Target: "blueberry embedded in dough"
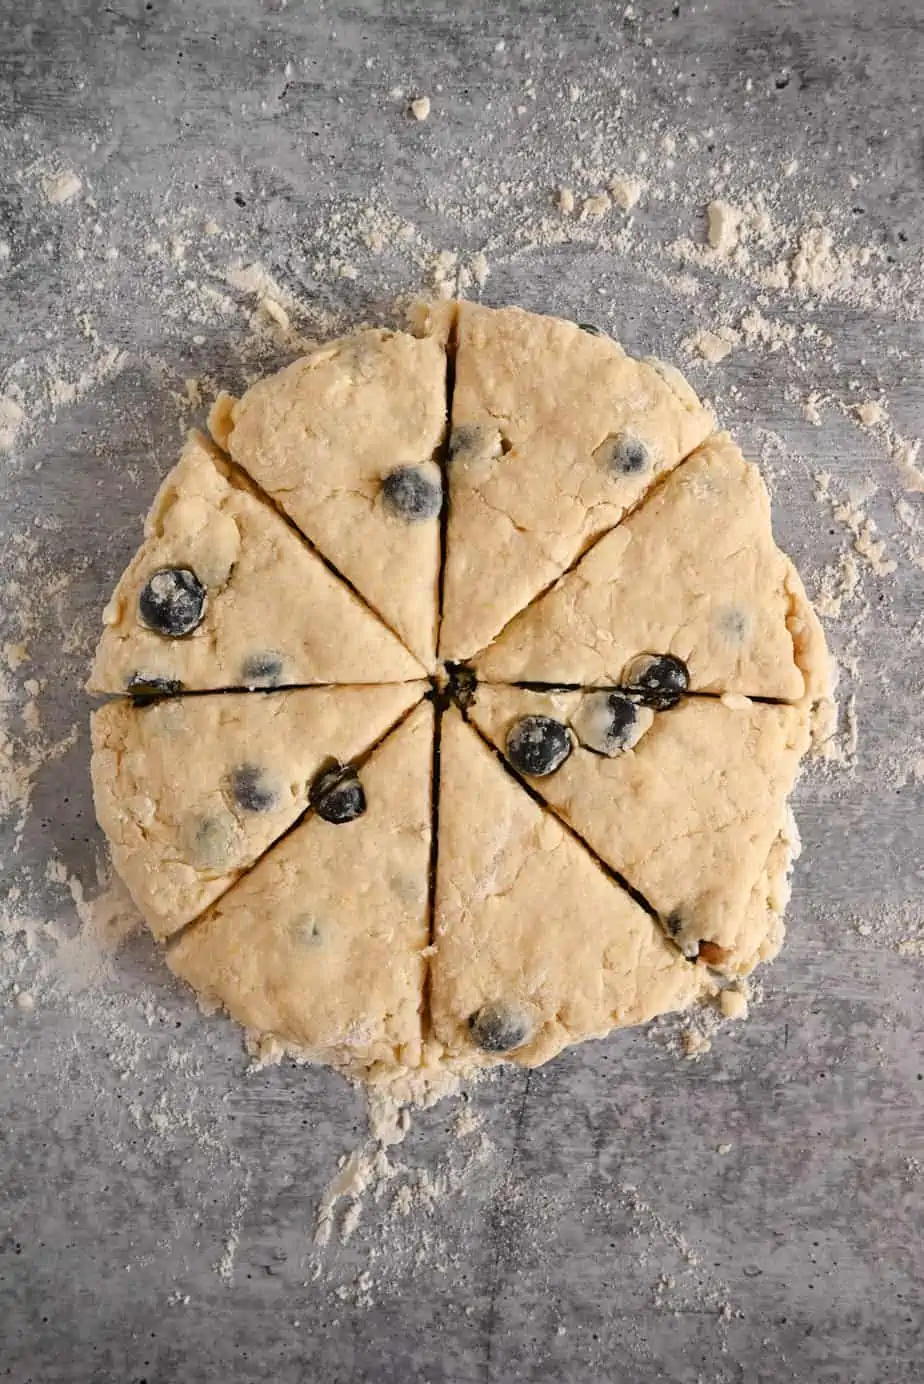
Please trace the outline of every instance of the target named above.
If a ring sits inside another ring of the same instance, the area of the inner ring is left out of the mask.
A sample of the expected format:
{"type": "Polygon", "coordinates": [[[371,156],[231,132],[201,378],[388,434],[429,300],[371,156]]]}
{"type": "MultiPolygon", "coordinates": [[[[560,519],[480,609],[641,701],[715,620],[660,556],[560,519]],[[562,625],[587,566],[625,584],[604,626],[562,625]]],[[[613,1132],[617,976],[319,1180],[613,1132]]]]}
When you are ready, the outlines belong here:
{"type": "Polygon", "coordinates": [[[583,322],[579,322],[577,325],[579,329],[589,335],[596,337],[607,337],[608,333],[595,324],[583,322]]]}
{"type": "Polygon", "coordinates": [[[279,795],[276,788],[259,765],[244,764],[234,768],[229,777],[229,788],[235,803],[244,810],[250,812],[268,812],[274,810],[279,804],[279,795]]]}
{"type": "Polygon", "coordinates": [[[324,942],[324,929],[320,921],[313,915],[306,914],[296,917],[289,925],[289,930],[293,940],[301,947],[308,948],[320,948],[324,942]]]}
{"type": "Polygon", "coordinates": [[[420,467],[406,466],[398,468],[387,475],[382,482],[382,495],[387,508],[394,516],[410,522],[418,522],[436,519],[442,507],[442,488],[439,480],[426,474],[420,467]]]}
{"type": "Polygon", "coordinates": [[[634,435],[623,432],[609,435],[593,453],[594,458],[604,466],[614,477],[634,477],[642,474],[652,466],[652,458],[650,450],[646,443],[634,435]]]}
{"type": "Polygon", "coordinates": [[[367,805],[365,793],[356,771],[352,766],[338,763],[321,771],[312,783],[309,793],[309,803],[319,817],[331,824],[344,824],[354,821],[365,813],[367,805]]]}
{"type": "Polygon", "coordinates": [[[272,688],[280,686],[283,681],[284,666],[282,658],[277,654],[269,652],[262,652],[246,657],[241,669],[241,677],[242,685],[250,690],[262,688],[272,688]]]}
{"type": "Polygon", "coordinates": [[[736,605],[727,605],[720,608],[715,614],[714,621],[715,626],[727,643],[733,645],[742,645],[751,634],[753,621],[748,612],[736,605]]]}
{"type": "Polygon", "coordinates": [[[586,694],[571,720],[571,726],[581,744],[594,752],[611,757],[633,748],[653,723],[654,714],[651,708],[641,705],[627,693],[607,690],[586,694]]]}
{"type": "Polygon", "coordinates": [[[241,837],[239,827],[231,815],[207,814],[194,819],[189,823],[184,833],[186,850],[191,863],[201,871],[215,871],[223,873],[232,867],[238,856],[241,837]]]}
{"type": "Polygon", "coordinates": [[[527,775],[538,777],[550,775],[560,768],[571,754],[573,746],[572,738],[567,726],[551,717],[539,715],[530,715],[521,718],[510,728],[506,740],[506,754],[515,769],[527,775]]]}
{"type": "Polygon", "coordinates": [[[684,660],[670,654],[646,654],[636,656],[625,669],[621,680],[623,687],[644,705],[655,710],[666,710],[674,706],[689,689],[690,681],[689,671],[684,660]]]}
{"type": "Polygon", "coordinates": [[[127,679],[126,690],[138,699],[150,698],[163,695],[174,695],[183,691],[183,685],[180,680],[135,672],[127,679]]]}
{"type": "Polygon", "coordinates": [[[185,567],[166,567],[155,571],[148,579],[140,594],[138,607],[141,623],[154,632],[169,638],[181,638],[192,633],[203,620],[207,601],[206,589],[192,570],[185,567]]]}
{"type": "Polygon", "coordinates": [[[483,1006],[469,1017],[469,1031],[474,1043],[485,1052],[498,1054],[511,1051],[522,1046],[530,1036],[531,1025],[524,1015],[498,1003],[490,1003],[483,1006]]]}

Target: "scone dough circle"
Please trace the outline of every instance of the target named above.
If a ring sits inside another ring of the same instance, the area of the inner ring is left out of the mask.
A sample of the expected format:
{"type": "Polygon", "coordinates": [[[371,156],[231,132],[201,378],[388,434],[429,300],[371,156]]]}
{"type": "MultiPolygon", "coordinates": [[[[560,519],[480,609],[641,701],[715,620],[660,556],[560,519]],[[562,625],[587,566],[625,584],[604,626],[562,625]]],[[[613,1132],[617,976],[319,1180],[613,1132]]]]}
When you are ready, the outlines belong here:
{"type": "Polygon", "coordinates": [[[94,797],[115,865],[178,976],[243,1025],[263,1051],[291,1052],[372,1082],[442,1065],[540,1064],[567,1046],[715,996],[779,950],[797,834],[788,802],[820,703],[831,695],[831,669],[822,632],[793,565],[774,543],[764,482],[677,371],[655,359],[634,360],[610,337],[555,318],[455,301],[418,307],[410,333],[367,329],[323,345],[235,399],[221,394],[209,417],[212,440],[193,432],[146,518],[145,539],[109,601],[88,687],[110,698],[92,717],[94,797]]]}

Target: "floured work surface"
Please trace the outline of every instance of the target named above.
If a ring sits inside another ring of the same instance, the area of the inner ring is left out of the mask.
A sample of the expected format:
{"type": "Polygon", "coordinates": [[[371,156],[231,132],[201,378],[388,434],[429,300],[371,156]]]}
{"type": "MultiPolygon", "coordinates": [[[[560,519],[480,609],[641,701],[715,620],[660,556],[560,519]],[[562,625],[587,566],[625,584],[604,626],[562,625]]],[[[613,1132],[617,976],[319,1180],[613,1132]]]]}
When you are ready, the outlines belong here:
{"type": "Polygon", "coordinates": [[[417,311],[416,334],[370,330],[324,345],[236,399],[222,394],[209,415],[216,448],[194,434],[148,517],[145,543],[111,600],[90,686],[121,697],[94,716],[94,789],[116,865],[178,974],[241,1021],[262,1051],[288,1051],[373,1082],[453,1065],[540,1064],[567,1045],[722,995],[779,949],[796,833],[787,805],[818,707],[831,693],[826,644],[796,571],[771,538],[769,497],[759,476],[677,371],[657,360],[635,361],[603,333],[560,320],[459,302],[417,311]]]}

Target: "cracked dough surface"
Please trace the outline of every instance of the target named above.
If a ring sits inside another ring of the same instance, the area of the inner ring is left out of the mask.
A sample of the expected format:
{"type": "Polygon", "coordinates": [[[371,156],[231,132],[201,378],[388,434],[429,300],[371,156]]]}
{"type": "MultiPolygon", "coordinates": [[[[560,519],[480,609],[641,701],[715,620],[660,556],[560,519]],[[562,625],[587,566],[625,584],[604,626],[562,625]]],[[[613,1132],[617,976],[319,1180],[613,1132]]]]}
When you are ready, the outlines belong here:
{"type": "MultiPolygon", "coordinates": [[[[758,704],[743,698],[689,697],[673,709],[654,713],[653,723],[634,747],[609,759],[577,744],[560,770],[545,777],[528,779],[532,786],[608,865],[648,900],[684,951],[695,956],[704,940],[722,951],[712,955],[712,963],[731,973],[750,970],[757,959],[771,954],[777,936],[768,919],[748,909],[751,892],[785,823],[785,803],[810,737],[809,717],[802,707],[758,704]]],[[[523,715],[546,715],[570,725],[585,693],[541,693],[509,687],[480,687],[469,713],[472,721],[503,753],[508,731],[523,715]]]]}
{"type": "Polygon", "coordinates": [[[549,317],[450,302],[419,311],[414,335],[369,329],[320,347],[236,400],[222,394],[209,417],[218,448],[194,433],[154,501],[141,546],[109,604],[89,686],[117,697],[93,715],[93,794],[114,861],[177,974],[244,1025],[264,1049],[292,1051],[372,1081],[442,1064],[542,1063],[565,1046],[704,1000],[778,951],[798,836],[787,800],[809,741],[814,703],[829,694],[830,669],[822,633],[791,562],[774,544],[764,483],[677,373],[655,361],[635,362],[612,340],[549,317]],[[664,654],[671,695],[647,682],[664,654]]]}
{"type": "Polygon", "coordinates": [[[146,707],[121,700],[110,702],[94,714],[92,725],[94,794],[98,818],[109,839],[114,862],[151,929],[161,938],[181,928],[224,892],[305,811],[311,781],[328,758],[350,761],[363,752],[424,694],[425,683],[392,685],[161,699],[146,707]],[[244,788],[253,783],[249,798],[260,810],[247,807],[248,793],[239,791],[242,771],[244,788]]]}
{"type": "Polygon", "coordinates": [[[380,330],[366,330],[327,344],[273,376],[257,383],[238,401],[222,395],[209,418],[214,437],[279,505],[430,671],[435,663],[440,552],[439,521],[435,516],[410,522],[391,513],[383,499],[382,482],[396,468],[417,467],[438,486],[441,473],[433,458],[444,439],[446,424],[446,354],[439,341],[380,330]]]}
{"type": "Polygon", "coordinates": [[[830,674],[824,639],[794,566],[772,541],[769,497],[757,468],[747,463],[727,434],[718,434],[673,471],[640,509],[599,541],[576,567],[543,597],[516,617],[495,643],[474,662],[479,675],[489,682],[532,681],[614,685],[633,656],[646,652],[673,653],[687,662],[692,690],[788,700],[826,696],[830,674]]]}
{"type": "Polygon", "coordinates": [[[429,937],[427,871],[430,849],[433,708],[425,702],[375,748],[361,770],[368,810],[353,822],[333,824],[312,813],[232,891],[170,946],[167,957],[172,970],[257,1035],[272,1034],[282,1045],[348,1070],[417,1066],[421,1056],[424,953],[429,937]]]}
{"type": "Polygon", "coordinates": [[[163,482],[145,522],[145,542],[121,579],[104,613],[104,632],[100,641],[88,686],[95,693],[124,692],[133,676],[181,683],[183,689],[202,690],[260,685],[405,681],[423,675],[423,667],[325,565],[278,514],[259,498],[201,434],[192,432],[179,461],[163,482]],[[168,640],[143,625],[139,617],[139,595],[153,572],[170,567],[188,567],[208,591],[203,621],[189,636],[168,640]]]}
{"type": "Polygon", "coordinates": [[[712,416],[679,373],[654,360],[636,361],[609,337],[591,335],[570,322],[528,314],[514,308],[497,311],[462,302],[458,314],[449,475],[450,508],[440,652],[444,659],[465,661],[489,643],[517,612],[568,568],[593,539],[612,527],[660,476],[672,468],[711,432],[712,416]],[[609,438],[626,438],[642,445],[640,470],[615,473],[600,451],[609,438]]]}

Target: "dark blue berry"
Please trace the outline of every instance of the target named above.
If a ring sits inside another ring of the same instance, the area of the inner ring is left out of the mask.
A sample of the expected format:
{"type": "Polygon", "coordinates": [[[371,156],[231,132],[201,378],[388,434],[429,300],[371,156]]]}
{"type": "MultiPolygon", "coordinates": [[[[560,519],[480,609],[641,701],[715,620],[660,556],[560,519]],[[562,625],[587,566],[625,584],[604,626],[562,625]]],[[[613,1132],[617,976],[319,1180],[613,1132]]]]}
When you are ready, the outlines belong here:
{"type": "Polygon", "coordinates": [[[531,715],[522,718],[511,727],[506,740],[506,753],[514,767],[522,773],[532,776],[545,776],[559,770],[572,752],[572,738],[566,726],[549,716],[531,715]]]}
{"type": "Polygon", "coordinates": [[[614,476],[630,476],[639,475],[649,468],[651,460],[649,449],[643,441],[629,434],[617,433],[607,438],[594,454],[614,476]]]}
{"type": "Polygon", "coordinates": [[[581,331],[595,337],[606,337],[608,334],[595,324],[582,322],[577,324],[581,331]]]}
{"type": "Polygon", "coordinates": [[[319,773],[314,780],[309,791],[309,803],[319,817],[332,824],[344,824],[352,821],[363,815],[367,806],[365,794],[355,769],[351,766],[337,763],[319,773]]]}
{"type": "Polygon", "coordinates": [[[643,704],[655,710],[666,710],[674,706],[688,690],[690,681],[687,665],[679,658],[669,654],[646,655],[634,659],[627,670],[624,679],[624,688],[643,704]]]}
{"type": "Polygon", "coordinates": [[[469,1017],[469,1030],[474,1043],[484,1051],[491,1053],[503,1053],[522,1046],[530,1034],[530,1024],[523,1015],[497,1003],[488,1003],[469,1017]]]}
{"type": "Polygon", "coordinates": [[[183,685],[180,680],[161,677],[136,672],[131,675],[126,684],[126,690],[138,698],[151,697],[163,695],[172,695],[183,691],[183,685]]]}
{"type": "Polygon", "coordinates": [[[598,753],[611,757],[635,744],[643,727],[638,726],[642,713],[650,720],[650,712],[641,713],[638,705],[628,694],[618,691],[603,691],[587,694],[571,722],[581,744],[598,753]]]}
{"type": "Polygon", "coordinates": [[[278,794],[274,785],[268,781],[264,770],[254,764],[245,764],[233,769],[229,780],[231,792],[238,805],[244,810],[258,813],[272,811],[278,804],[278,794]]]}
{"type": "Polygon", "coordinates": [[[411,522],[429,520],[438,516],[442,506],[442,491],[440,482],[424,473],[419,467],[407,466],[392,471],[382,482],[382,493],[387,506],[396,516],[411,522]]]}
{"type": "Polygon", "coordinates": [[[279,686],[283,679],[283,660],[276,653],[260,653],[249,656],[244,662],[241,671],[242,684],[249,688],[269,688],[279,686]]]}
{"type": "Polygon", "coordinates": [[[150,576],[139,597],[139,615],[142,623],[151,630],[166,637],[175,638],[186,636],[196,629],[204,617],[207,596],[206,589],[191,569],[183,567],[161,568],[150,576]]]}

